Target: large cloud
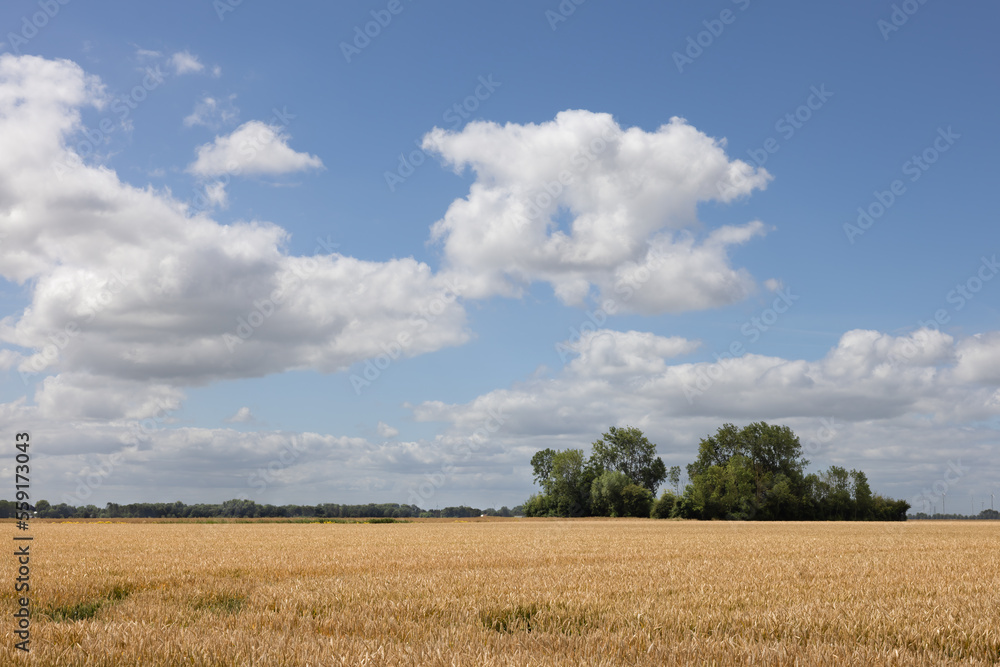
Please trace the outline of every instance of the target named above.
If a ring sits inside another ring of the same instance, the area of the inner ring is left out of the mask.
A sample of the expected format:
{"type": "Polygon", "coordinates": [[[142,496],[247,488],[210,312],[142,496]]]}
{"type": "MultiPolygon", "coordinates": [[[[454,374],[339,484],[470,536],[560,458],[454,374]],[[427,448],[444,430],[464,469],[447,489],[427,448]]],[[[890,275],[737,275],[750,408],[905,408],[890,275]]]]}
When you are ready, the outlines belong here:
{"type": "Polygon", "coordinates": [[[549,281],[560,299],[569,304],[581,305],[596,285],[603,298],[615,298],[627,288],[626,275],[637,270],[651,270],[653,289],[645,290],[640,300],[622,300],[623,308],[647,312],[675,312],[719,306],[743,299],[756,286],[748,273],[730,267],[726,249],[765,231],[760,222],[717,230],[704,239],[698,239],[697,204],[714,200],[727,202],[766,186],[770,174],[727,157],[721,144],[676,117],[654,132],[620,128],[610,115],[581,111],[563,111],[553,121],[526,125],[473,122],[457,133],[436,128],[424,138],[423,148],[436,152],[457,171],[470,166],[477,176],[466,198],[455,201],[433,228],[433,237],[443,242],[447,266],[470,284],[470,295],[515,294],[530,281],[549,281]]]}
{"type": "Polygon", "coordinates": [[[947,334],[924,329],[902,337],[864,330],[848,331],[823,359],[812,361],[748,354],[737,357],[722,355],[714,362],[668,363],[669,358],[695,350],[696,342],[632,331],[623,333],[604,329],[583,334],[580,341],[564,343],[576,355],[555,377],[535,379],[518,388],[493,391],[461,406],[428,401],[415,409],[418,419],[448,421],[462,428],[485,417],[491,408],[512,416],[504,431],[531,433],[543,419],[563,431],[591,430],[602,422],[645,421],[698,415],[720,419],[778,419],[790,417],[830,416],[843,421],[885,420],[909,414],[922,414],[942,423],[989,419],[1000,414],[1000,389],[968,381],[973,361],[977,367],[1000,360],[1000,337],[973,337],[957,342],[947,334]],[[976,357],[961,356],[974,344],[976,357]]]}
{"type": "Polygon", "coordinates": [[[338,254],[328,239],[318,241],[314,257],[292,256],[285,249],[288,233],[266,220],[223,225],[202,214],[194,214],[168,193],[124,184],[113,170],[83,163],[70,146],[81,127],[79,108],[103,103],[100,84],[71,62],[0,56],[0,227],[6,235],[0,247],[0,276],[27,286],[31,302],[23,312],[0,320],[0,342],[23,349],[4,352],[0,362],[17,364],[21,373],[70,373],[64,380],[42,384],[38,399],[50,411],[61,401],[74,416],[124,416],[139,408],[122,405],[116,414],[107,403],[69,398],[89,385],[116,387],[119,380],[134,383],[139,407],[164,393],[159,385],[183,386],[307,367],[331,373],[382,353],[385,345],[399,345],[406,357],[465,342],[465,313],[456,298],[462,288],[410,258],[371,262],[338,254]]]}

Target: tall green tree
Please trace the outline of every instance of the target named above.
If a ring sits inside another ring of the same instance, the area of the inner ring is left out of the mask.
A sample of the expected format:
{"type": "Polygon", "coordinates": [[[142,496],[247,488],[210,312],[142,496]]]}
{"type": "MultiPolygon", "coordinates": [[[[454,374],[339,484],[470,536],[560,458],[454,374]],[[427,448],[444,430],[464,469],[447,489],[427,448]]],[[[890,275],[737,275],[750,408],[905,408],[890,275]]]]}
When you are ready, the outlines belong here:
{"type": "Polygon", "coordinates": [[[854,517],[854,504],[851,494],[851,481],[849,472],[843,467],[833,465],[820,475],[821,482],[825,487],[825,508],[827,516],[839,520],[847,520],[854,517]]]}
{"type": "Polygon", "coordinates": [[[713,466],[726,466],[734,456],[744,456],[753,478],[753,496],[759,508],[764,505],[779,474],[787,478],[792,488],[801,486],[804,468],[809,462],[803,458],[801,445],[796,435],[786,426],[770,425],[764,422],[756,422],[740,429],[728,423],[719,428],[716,434],[700,440],[698,459],[687,467],[689,478],[693,480],[713,466]]]}
{"type": "Polygon", "coordinates": [[[697,477],[707,472],[712,465],[725,466],[731,457],[742,452],[743,448],[740,432],[732,423],[726,423],[718,429],[716,433],[700,440],[697,459],[687,466],[688,476],[692,481],[697,477]]]}
{"type": "Polygon", "coordinates": [[[582,449],[570,449],[558,451],[548,449],[537,453],[532,459],[532,464],[536,481],[542,488],[543,493],[531,497],[525,504],[525,511],[532,516],[585,516],[591,514],[590,501],[592,482],[599,473],[585,458],[582,449]]]}
{"type": "Polygon", "coordinates": [[[743,454],[735,454],[728,459],[724,465],[712,464],[704,472],[693,477],[687,493],[691,501],[692,518],[711,519],[743,519],[754,518],[757,510],[754,504],[754,485],[752,468],[748,459],[743,454]]]}
{"type": "Polygon", "coordinates": [[[640,429],[633,427],[611,427],[601,438],[593,443],[591,462],[595,468],[623,472],[634,483],[647,489],[654,495],[658,486],[664,482],[667,477],[666,466],[660,457],[656,456],[656,446],[645,437],[640,429]]]}
{"type": "Polygon", "coordinates": [[[679,488],[681,476],[681,466],[672,466],[668,472],[668,480],[673,487],[674,491],[674,495],[679,495],[680,491],[679,488]]]}
{"type": "Polygon", "coordinates": [[[552,459],[551,484],[551,491],[556,509],[561,516],[571,516],[575,514],[584,513],[581,509],[586,506],[589,493],[589,480],[586,480],[585,461],[583,451],[578,449],[569,449],[557,453],[552,459]]]}
{"type": "Polygon", "coordinates": [[[593,479],[591,490],[591,510],[594,515],[615,517],[624,516],[625,512],[623,493],[625,487],[633,483],[629,477],[622,472],[608,470],[593,479]]]}
{"type": "Polygon", "coordinates": [[[872,518],[872,492],[867,480],[867,476],[863,472],[856,470],[851,470],[850,474],[851,480],[851,491],[855,507],[854,519],[868,520],[872,518]]]}
{"type": "Polygon", "coordinates": [[[533,475],[535,482],[547,492],[546,484],[549,482],[552,470],[553,460],[557,452],[551,449],[547,448],[535,453],[531,460],[531,464],[533,469],[533,475]]]}

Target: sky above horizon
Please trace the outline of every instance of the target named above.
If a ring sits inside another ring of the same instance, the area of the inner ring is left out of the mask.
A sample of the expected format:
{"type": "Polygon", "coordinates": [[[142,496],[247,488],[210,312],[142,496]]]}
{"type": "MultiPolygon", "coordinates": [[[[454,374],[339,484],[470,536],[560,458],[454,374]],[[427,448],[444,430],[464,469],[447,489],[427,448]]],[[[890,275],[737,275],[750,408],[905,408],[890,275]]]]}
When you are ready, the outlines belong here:
{"type": "MultiPolygon", "coordinates": [[[[293,4],[195,0],[158,4],[16,1],[0,7],[0,418],[4,433],[32,432],[34,493],[54,503],[217,502],[240,496],[262,503],[405,502],[425,507],[518,505],[534,492],[529,458],[540,448],[585,449],[612,425],[640,427],[669,467],[694,461],[699,441],[725,423],[786,423],[800,436],[812,472],[835,465],[866,471],[874,491],[910,501],[916,510],[978,511],[1000,490],[1000,287],[994,192],[999,45],[991,33],[1000,15],[994,3],[890,2],[797,3],[726,0],[705,4],[577,1],[430,4],[401,0],[293,4]]],[[[13,455],[0,466],[13,478],[13,455]]]]}

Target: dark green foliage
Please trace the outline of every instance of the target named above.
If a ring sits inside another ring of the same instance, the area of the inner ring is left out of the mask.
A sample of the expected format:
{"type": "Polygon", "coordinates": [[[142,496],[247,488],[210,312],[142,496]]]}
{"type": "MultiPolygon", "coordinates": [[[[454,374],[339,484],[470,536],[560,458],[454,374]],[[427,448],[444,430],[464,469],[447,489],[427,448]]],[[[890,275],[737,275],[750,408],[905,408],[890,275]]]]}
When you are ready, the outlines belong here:
{"type": "Polygon", "coordinates": [[[549,503],[547,497],[542,494],[534,494],[526,500],[522,507],[523,507],[524,516],[529,517],[540,517],[549,516],[549,503]]]}
{"type": "Polygon", "coordinates": [[[466,506],[458,506],[456,507],[446,507],[440,511],[439,516],[445,518],[465,518],[482,516],[482,510],[466,506]]]}
{"type": "Polygon", "coordinates": [[[662,495],[653,503],[650,514],[650,518],[661,519],[665,519],[674,517],[678,502],[678,497],[673,493],[669,491],[664,491],[662,495]]]}
{"type": "Polygon", "coordinates": [[[649,518],[654,499],[653,493],[648,488],[634,484],[629,484],[623,489],[621,493],[624,512],[623,516],[649,518]]]}
{"type": "Polygon", "coordinates": [[[615,471],[605,471],[593,480],[591,488],[591,511],[592,515],[614,517],[625,516],[623,490],[632,483],[628,476],[621,472],[615,471]]]}

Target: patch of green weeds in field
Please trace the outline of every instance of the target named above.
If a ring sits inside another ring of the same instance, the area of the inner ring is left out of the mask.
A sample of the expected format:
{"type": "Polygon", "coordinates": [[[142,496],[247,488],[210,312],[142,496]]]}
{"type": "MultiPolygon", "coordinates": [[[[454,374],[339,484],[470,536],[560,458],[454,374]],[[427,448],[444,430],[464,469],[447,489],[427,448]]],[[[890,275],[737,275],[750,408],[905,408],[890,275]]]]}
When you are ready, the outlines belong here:
{"type": "Polygon", "coordinates": [[[532,632],[532,620],[540,608],[538,604],[532,603],[525,605],[519,605],[512,607],[492,609],[480,612],[479,616],[481,622],[487,629],[491,629],[501,633],[511,633],[521,631],[532,632]]]}
{"type": "Polygon", "coordinates": [[[129,596],[132,590],[129,586],[115,585],[100,597],[81,601],[76,603],[50,606],[40,612],[55,622],[74,622],[94,618],[101,609],[108,604],[123,600],[129,596]]]}

